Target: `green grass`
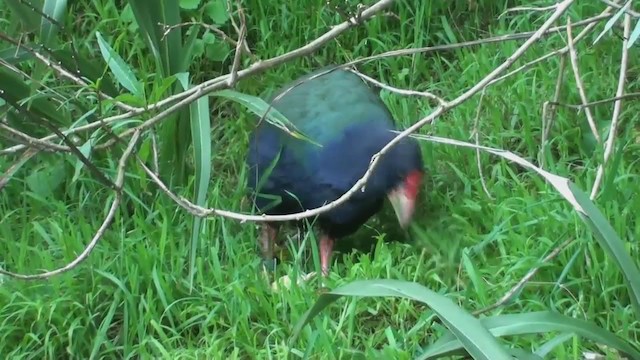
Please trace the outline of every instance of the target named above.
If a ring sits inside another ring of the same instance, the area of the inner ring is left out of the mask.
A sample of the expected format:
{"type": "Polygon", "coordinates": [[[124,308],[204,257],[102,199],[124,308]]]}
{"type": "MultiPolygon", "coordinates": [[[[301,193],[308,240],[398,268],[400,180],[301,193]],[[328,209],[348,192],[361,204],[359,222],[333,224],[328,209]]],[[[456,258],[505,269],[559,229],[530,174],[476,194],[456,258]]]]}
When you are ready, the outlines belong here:
{"type": "MultiPolygon", "coordinates": [[[[317,299],[317,282],[274,294],[259,272],[256,224],[217,218],[205,220],[196,255],[194,287],[189,286],[189,254],[192,219],[145,179],[133,164],[125,182],[128,196],[111,227],[87,261],[74,270],[48,280],[25,282],[0,277],[0,358],[172,358],[181,359],[302,357],[305,353],[312,358],[351,358],[353,351],[365,352],[367,358],[409,359],[443,332],[427,307],[401,299],[348,299],[332,306],[309,327],[295,344],[288,343],[292,328],[317,299]]],[[[569,237],[578,240],[539,272],[514,300],[493,313],[509,313],[552,309],[577,318],[587,319],[640,346],[638,314],[634,314],[620,271],[597,243],[573,210],[540,178],[498,158],[482,155],[482,167],[492,199],[482,189],[474,151],[423,142],[422,148],[429,175],[421,194],[411,241],[406,241],[388,208],[341,245],[330,281],[331,288],[358,279],[388,278],[415,281],[451,299],[470,312],[491,305],[513,286],[551,250],[569,237]]],[[[14,272],[33,273],[67,264],[84,248],[104,218],[112,195],[84,171],[74,183],[74,159],[40,154],[21,169],[0,195],[0,266],[14,272]],[[47,175],[47,169],[60,169],[58,174],[47,175]]],[[[351,30],[310,57],[294,61],[237,84],[240,91],[260,96],[317,66],[343,62],[395,49],[453,43],[502,34],[535,30],[546,19],[539,13],[517,13],[497,18],[508,5],[491,1],[469,11],[466,1],[453,1],[449,7],[405,0],[392,7],[401,20],[383,16],[351,30]]],[[[511,150],[532,161],[539,158],[543,102],[553,98],[559,58],[553,58],[488,88],[480,114],[481,144],[511,150]]],[[[522,42],[506,42],[440,53],[392,58],[366,63],[359,70],[395,87],[431,91],[450,100],[470,88],[514,51],[522,42]]],[[[263,59],[291,51],[320,35],[341,18],[324,8],[325,1],[267,3],[253,0],[245,2],[252,52],[263,59]]],[[[207,206],[246,212],[252,211],[245,197],[243,162],[249,133],[255,119],[238,104],[212,100],[213,172],[207,199],[207,206]]],[[[640,190],[638,178],[637,102],[625,101],[619,140],[622,153],[619,166],[609,172],[597,204],[626,244],[633,259],[640,257],[638,245],[640,202],[632,200],[640,190]]],[[[94,0],[64,22],[80,51],[101,59],[94,33],[98,30],[143,80],[156,71],[153,59],[125,15],[109,1],[94,0]]],[[[546,169],[571,179],[584,189],[591,188],[603,150],[591,147],[585,114],[561,107],[544,155],[546,169]]],[[[578,45],[581,72],[590,101],[615,95],[620,61],[620,39],[610,35],[591,47],[597,32],[578,45]]],[[[479,102],[478,95],[420,131],[466,141],[470,137],[479,102]]],[[[422,100],[383,92],[383,97],[402,128],[427,115],[432,107],[422,100]]],[[[554,349],[552,359],[581,359],[581,351],[607,352],[592,343],[577,338],[554,349]]],[[[206,57],[195,59],[190,68],[200,82],[216,76],[232,59],[221,62],[206,57]]],[[[519,66],[565,44],[563,33],[541,41],[513,66],[519,66]]],[[[602,11],[599,2],[575,4],[569,12],[574,22],[602,11]]],[[[294,253],[278,270],[278,275],[313,270],[318,264],[303,264],[294,253]]],[[[520,348],[534,349],[557,334],[511,338],[520,348]]],[[[566,73],[561,102],[580,103],[572,75],[566,73]]],[[[612,105],[594,107],[594,115],[605,127],[611,119],[612,105]]],[[[638,91],[638,64],[631,60],[627,92],[638,91]]],[[[114,176],[116,158],[104,157],[97,160],[109,176],[114,176]]],[[[3,21],[0,28],[15,37],[17,25],[3,21]]],[[[192,197],[192,181],[176,192],[192,197]]],[[[13,158],[0,156],[0,169],[8,167],[13,158]]],[[[0,5],[1,18],[7,19],[7,9],[0,5]]],[[[637,45],[629,58],[638,58],[637,45]]]]}

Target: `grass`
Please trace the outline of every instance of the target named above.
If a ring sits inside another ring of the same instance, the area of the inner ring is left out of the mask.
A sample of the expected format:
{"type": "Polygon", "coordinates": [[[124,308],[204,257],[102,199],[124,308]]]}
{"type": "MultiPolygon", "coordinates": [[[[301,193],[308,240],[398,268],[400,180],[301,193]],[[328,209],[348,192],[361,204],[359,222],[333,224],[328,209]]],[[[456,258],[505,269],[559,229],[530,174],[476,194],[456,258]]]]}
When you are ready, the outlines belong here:
{"type": "MultiPolygon", "coordinates": [[[[316,299],[316,282],[274,294],[259,273],[256,225],[219,218],[206,219],[198,245],[194,286],[190,289],[188,277],[191,217],[179,209],[133,168],[125,181],[130,196],[103,239],[87,261],[72,271],[45,281],[24,282],[0,277],[0,355],[4,358],[151,358],[199,359],[228,357],[232,359],[301,357],[322,358],[351,358],[356,350],[371,358],[410,359],[442,332],[427,308],[407,300],[348,299],[331,307],[306,330],[298,343],[288,344],[292,328],[316,299]]],[[[638,315],[634,314],[619,270],[598,245],[578,217],[543,180],[504,161],[482,155],[482,166],[491,198],[483,192],[474,151],[423,142],[422,148],[429,175],[421,195],[411,240],[407,241],[397,227],[389,208],[350,239],[344,239],[330,282],[332,288],[357,279],[389,278],[415,281],[453,299],[469,311],[493,304],[552,249],[569,237],[579,240],[544,267],[514,300],[497,311],[506,313],[552,309],[577,318],[588,319],[640,346],[638,315]]],[[[0,194],[0,262],[5,269],[26,274],[54,268],[72,260],[91,238],[105,216],[110,194],[84,172],[73,182],[74,162],[64,157],[40,154],[19,172],[0,194]]],[[[309,58],[297,60],[240,83],[238,90],[260,96],[313,68],[395,49],[453,43],[495,35],[535,30],[544,20],[540,13],[519,13],[497,18],[508,4],[488,2],[473,10],[465,9],[466,0],[453,2],[448,6],[400,0],[393,9],[400,19],[381,17],[350,31],[309,58]]],[[[590,189],[603,151],[592,145],[584,114],[560,107],[548,147],[540,154],[542,102],[553,99],[559,58],[552,58],[488,88],[479,115],[481,144],[510,150],[532,160],[543,157],[548,171],[569,177],[583,189],[590,189]]],[[[391,58],[362,65],[359,70],[395,87],[430,91],[451,99],[475,84],[515,50],[520,42],[506,42],[440,53],[391,58]]],[[[341,18],[324,8],[324,0],[272,4],[251,0],[245,3],[253,53],[264,59],[290,51],[323,33],[341,18]]],[[[245,196],[243,160],[254,119],[238,105],[216,100],[212,103],[214,161],[207,206],[250,212],[245,196]]],[[[638,178],[637,104],[632,100],[625,103],[619,140],[621,155],[619,166],[609,172],[597,204],[620,236],[627,240],[628,252],[637,260],[640,225],[633,214],[640,212],[640,203],[631,200],[640,189],[638,178]]],[[[110,2],[98,0],[79,8],[81,16],[67,18],[68,30],[82,51],[100,57],[94,34],[98,30],[143,79],[155,71],[153,61],[131,24],[131,17],[110,2]]],[[[615,93],[620,61],[620,39],[610,35],[590,47],[597,33],[578,46],[580,67],[590,101],[609,97],[615,93]]],[[[469,139],[480,98],[475,97],[420,132],[464,140],[469,139]]],[[[428,114],[431,107],[423,101],[382,92],[401,128],[428,114]]],[[[580,359],[582,351],[607,352],[577,338],[554,349],[553,359],[580,359]]],[[[564,45],[563,36],[554,36],[535,45],[515,67],[564,45]]],[[[215,76],[223,63],[204,57],[190,66],[204,80],[215,76]]],[[[569,12],[574,21],[602,11],[599,2],[575,4],[569,12]]],[[[580,103],[572,75],[567,75],[562,90],[562,103],[580,103]]],[[[309,270],[318,264],[301,265],[295,253],[278,270],[279,275],[309,270]]],[[[549,335],[512,339],[522,349],[536,348],[553,336],[549,335]]],[[[607,126],[612,112],[612,105],[594,107],[594,116],[607,126]]],[[[115,160],[103,159],[101,166],[113,177],[115,160]]],[[[639,91],[638,77],[630,75],[627,92],[639,91]]],[[[3,21],[2,31],[17,33],[16,25],[3,21]]],[[[0,157],[0,168],[12,163],[9,157],[0,157]]],[[[178,192],[191,196],[191,184],[178,192]]],[[[637,75],[638,65],[632,60],[630,72],[637,75]]],[[[631,49],[631,59],[637,58],[637,49],[631,49]]],[[[0,6],[4,20],[8,9],[0,6]]]]}

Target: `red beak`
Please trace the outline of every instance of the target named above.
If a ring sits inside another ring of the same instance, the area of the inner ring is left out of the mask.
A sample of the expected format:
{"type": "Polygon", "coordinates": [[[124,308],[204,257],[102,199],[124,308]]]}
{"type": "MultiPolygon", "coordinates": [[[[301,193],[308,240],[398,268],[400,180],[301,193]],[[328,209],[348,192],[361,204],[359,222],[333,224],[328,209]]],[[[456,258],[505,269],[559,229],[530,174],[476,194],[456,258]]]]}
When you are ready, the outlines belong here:
{"type": "Polygon", "coordinates": [[[397,187],[388,194],[388,197],[393,207],[401,227],[406,228],[411,221],[415,210],[415,205],[418,192],[422,177],[422,173],[418,171],[412,171],[406,178],[401,185],[397,187]]]}

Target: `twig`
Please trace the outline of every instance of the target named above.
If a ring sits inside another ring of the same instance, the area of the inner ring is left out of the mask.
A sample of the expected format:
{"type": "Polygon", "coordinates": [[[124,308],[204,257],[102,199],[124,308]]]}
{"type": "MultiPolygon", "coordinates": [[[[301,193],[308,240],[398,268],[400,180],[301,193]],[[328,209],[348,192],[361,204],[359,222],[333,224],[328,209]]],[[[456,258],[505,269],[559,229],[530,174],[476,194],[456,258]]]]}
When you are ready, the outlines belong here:
{"type": "Polygon", "coordinates": [[[566,65],[566,55],[562,55],[560,61],[558,69],[558,74],[556,82],[553,100],[552,102],[546,102],[543,104],[542,127],[541,152],[546,144],[549,135],[557,114],[557,110],[556,105],[560,97],[560,93],[562,85],[564,82],[564,77],[566,65]],[[547,108],[549,106],[551,107],[549,115],[547,113],[547,108]]]}
{"type": "Polygon", "coordinates": [[[78,158],[97,179],[99,181],[104,185],[110,188],[114,188],[114,183],[110,180],[87,158],[69,138],[58,130],[55,125],[51,123],[48,119],[38,116],[27,110],[24,106],[19,104],[11,98],[4,96],[3,91],[0,91],[0,98],[2,98],[10,105],[22,114],[35,122],[43,125],[59,137],[70,149],[72,153],[78,157],[78,158]]]}
{"type": "MultiPolygon", "coordinates": [[[[485,93],[486,87],[481,93],[475,116],[474,124],[471,136],[474,137],[475,143],[476,145],[480,146],[480,139],[479,135],[480,131],[480,115],[484,99],[486,92],[485,93]]],[[[482,167],[481,158],[481,152],[480,148],[476,148],[476,162],[483,190],[490,200],[494,199],[487,187],[482,167]]]]}
{"type": "Polygon", "coordinates": [[[624,25],[624,33],[622,45],[622,51],[620,69],[617,91],[616,92],[616,99],[614,103],[614,107],[608,137],[605,144],[604,157],[603,161],[598,167],[595,180],[592,189],[590,196],[591,199],[595,199],[604,176],[604,170],[612,154],[616,137],[619,120],[622,109],[622,101],[621,97],[624,95],[624,91],[627,73],[628,61],[628,43],[631,30],[631,17],[629,14],[625,14],[624,25]]]}
{"type": "Polygon", "coordinates": [[[0,130],[4,130],[20,140],[16,142],[21,142],[30,148],[34,148],[45,151],[57,152],[64,151],[68,147],[63,146],[36,138],[30,136],[22,132],[11,127],[4,123],[0,123],[0,130]]]}
{"type": "Polygon", "coordinates": [[[242,51],[243,46],[246,42],[246,33],[247,29],[245,15],[241,4],[238,0],[237,4],[240,21],[240,27],[238,31],[238,40],[235,52],[229,79],[228,78],[227,85],[229,87],[234,87],[237,80],[237,73],[240,67],[240,62],[242,51]]]}
{"type": "MultiPolygon", "coordinates": [[[[567,20],[567,40],[569,49],[569,53],[577,89],[583,104],[589,103],[588,102],[585,89],[580,75],[579,68],[577,53],[574,46],[574,42],[572,34],[570,17],[567,20]]],[[[595,121],[591,112],[590,108],[585,108],[585,112],[589,126],[597,142],[601,142],[601,138],[596,125],[595,121]]]]}
{"type": "Polygon", "coordinates": [[[573,109],[580,111],[586,107],[594,107],[594,106],[607,104],[621,100],[626,100],[631,99],[640,98],[640,92],[636,92],[632,93],[629,93],[605,99],[595,101],[585,104],[569,104],[558,102],[549,102],[550,105],[553,105],[565,107],[573,109]]]}
{"type": "Polygon", "coordinates": [[[514,12],[522,11],[535,12],[540,12],[549,11],[555,9],[557,5],[554,5],[556,4],[544,7],[532,7],[522,6],[510,8],[501,13],[498,18],[500,18],[509,13],[514,12]]]}
{"type": "Polygon", "coordinates": [[[388,91],[402,95],[409,96],[413,96],[424,97],[428,99],[432,100],[440,104],[444,104],[446,100],[436,95],[426,91],[422,92],[413,90],[403,89],[397,88],[381,82],[360,72],[354,68],[350,68],[346,69],[356,74],[362,78],[362,79],[388,91]]]}

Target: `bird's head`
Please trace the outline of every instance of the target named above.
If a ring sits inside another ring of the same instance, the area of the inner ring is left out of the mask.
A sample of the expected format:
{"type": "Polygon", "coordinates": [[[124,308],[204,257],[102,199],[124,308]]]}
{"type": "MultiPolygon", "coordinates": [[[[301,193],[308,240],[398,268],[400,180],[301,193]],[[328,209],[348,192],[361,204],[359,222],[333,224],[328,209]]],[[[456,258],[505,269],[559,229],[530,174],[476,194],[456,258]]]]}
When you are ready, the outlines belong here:
{"type": "Polygon", "coordinates": [[[388,184],[390,189],[386,194],[391,203],[396,214],[399,223],[402,228],[406,228],[411,222],[415,209],[416,202],[423,177],[424,172],[423,167],[423,162],[420,150],[415,140],[410,138],[404,138],[398,144],[391,148],[387,158],[385,166],[390,177],[388,184]]]}

